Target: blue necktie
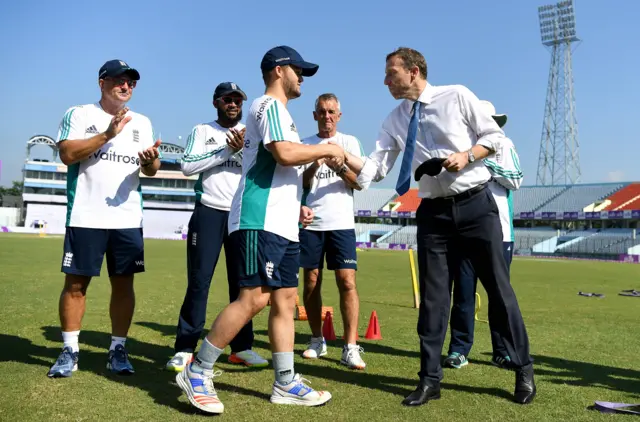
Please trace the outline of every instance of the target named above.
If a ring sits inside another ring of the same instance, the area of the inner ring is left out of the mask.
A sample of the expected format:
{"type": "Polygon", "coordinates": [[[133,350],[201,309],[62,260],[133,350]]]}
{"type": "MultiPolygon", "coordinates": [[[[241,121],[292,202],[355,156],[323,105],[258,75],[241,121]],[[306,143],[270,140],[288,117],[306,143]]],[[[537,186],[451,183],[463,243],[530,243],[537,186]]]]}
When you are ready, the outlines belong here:
{"type": "Polygon", "coordinates": [[[409,126],[402,162],[398,179],[396,186],[396,190],[399,195],[402,195],[409,190],[411,178],[411,168],[415,147],[418,125],[420,114],[420,102],[416,101],[413,106],[412,111],[412,115],[409,126]]]}

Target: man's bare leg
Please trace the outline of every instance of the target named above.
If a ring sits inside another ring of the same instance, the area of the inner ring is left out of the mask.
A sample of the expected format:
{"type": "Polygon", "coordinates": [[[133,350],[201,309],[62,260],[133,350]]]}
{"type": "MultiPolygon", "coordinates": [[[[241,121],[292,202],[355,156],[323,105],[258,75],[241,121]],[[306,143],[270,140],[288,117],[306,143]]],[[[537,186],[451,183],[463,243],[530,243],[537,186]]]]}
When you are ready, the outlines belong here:
{"type": "Polygon", "coordinates": [[[322,297],[321,293],[322,281],[322,269],[304,269],[304,277],[303,300],[310,328],[312,333],[312,337],[322,337],[322,317],[321,313],[322,305],[322,297]]]}

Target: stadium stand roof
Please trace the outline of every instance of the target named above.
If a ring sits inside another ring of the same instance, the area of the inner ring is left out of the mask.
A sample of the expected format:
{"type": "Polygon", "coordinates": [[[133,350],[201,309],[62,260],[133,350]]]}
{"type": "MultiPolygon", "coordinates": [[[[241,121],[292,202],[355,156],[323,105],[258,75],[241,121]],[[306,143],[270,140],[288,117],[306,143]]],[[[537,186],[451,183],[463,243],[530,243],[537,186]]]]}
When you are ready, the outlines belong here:
{"type": "Polygon", "coordinates": [[[394,202],[399,202],[401,205],[395,210],[401,212],[416,212],[422,198],[418,198],[418,189],[411,189],[403,195],[395,199],[394,202]]]}

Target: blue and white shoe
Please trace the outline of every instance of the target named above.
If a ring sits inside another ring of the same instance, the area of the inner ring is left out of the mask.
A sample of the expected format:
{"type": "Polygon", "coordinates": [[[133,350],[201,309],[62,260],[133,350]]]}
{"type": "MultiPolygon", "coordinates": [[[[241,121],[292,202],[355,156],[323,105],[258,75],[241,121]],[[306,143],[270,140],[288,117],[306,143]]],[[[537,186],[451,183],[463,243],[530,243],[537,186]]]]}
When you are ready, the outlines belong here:
{"type": "Polygon", "coordinates": [[[129,375],[134,374],[134,370],[128,358],[128,354],[126,350],[122,344],[118,344],[114,350],[110,350],[108,356],[107,369],[114,373],[122,375],[129,375]]]}
{"type": "Polygon", "coordinates": [[[468,365],[468,361],[465,355],[461,354],[457,352],[451,352],[443,362],[443,366],[452,368],[459,369],[467,365],[468,365]]]}
{"type": "Polygon", "coordinates": [[[213,383],[213,378],[221,375],[222,371],[207,370],[200,367],[194,362],[187,364],[182,372],[176,374],[176,383],[185,393],[191,404],[197,408],[207,413],[220,414],[224,412],[224,405],[219,399],[213,383]]]}
{"type": "Polygon", "coordinates": [[[310,383],[307,379],[302,378],[300,374],[296,374],[293,380],[288,384],[283,385],[276,381],[274,382],[270,402],[277,404],[286,404],[306,406],[318,406],[327,403],[333,396],[327,391],[316,391],[304,382],[310,383]]]}
{"type": "Polygon", "coordinates": [[[78,367],[77,363],[78,361],[78,352],[73,352],[70,347],[65,347],[62,351],[55,363],[50,369],[47,375],[51,378],[64,377],[72,377],[72,372],[77,371],[78,367]]]}

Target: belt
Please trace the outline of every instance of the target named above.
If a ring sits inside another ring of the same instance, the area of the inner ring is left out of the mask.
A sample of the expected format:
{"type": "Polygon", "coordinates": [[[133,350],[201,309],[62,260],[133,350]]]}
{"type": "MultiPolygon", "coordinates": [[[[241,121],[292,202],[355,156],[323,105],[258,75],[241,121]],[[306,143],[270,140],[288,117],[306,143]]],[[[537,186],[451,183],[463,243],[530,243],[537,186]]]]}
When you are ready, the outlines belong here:
{"type": "Polygon", "coordinates": [[[429,198],[425,198],[425,200],[436,201],[460,202],[461,201],[467,199],[484,190],[488,186],[487,182],[486,182],[469,189],[468,190],[458,194],[443,197],[429,198]]]}

